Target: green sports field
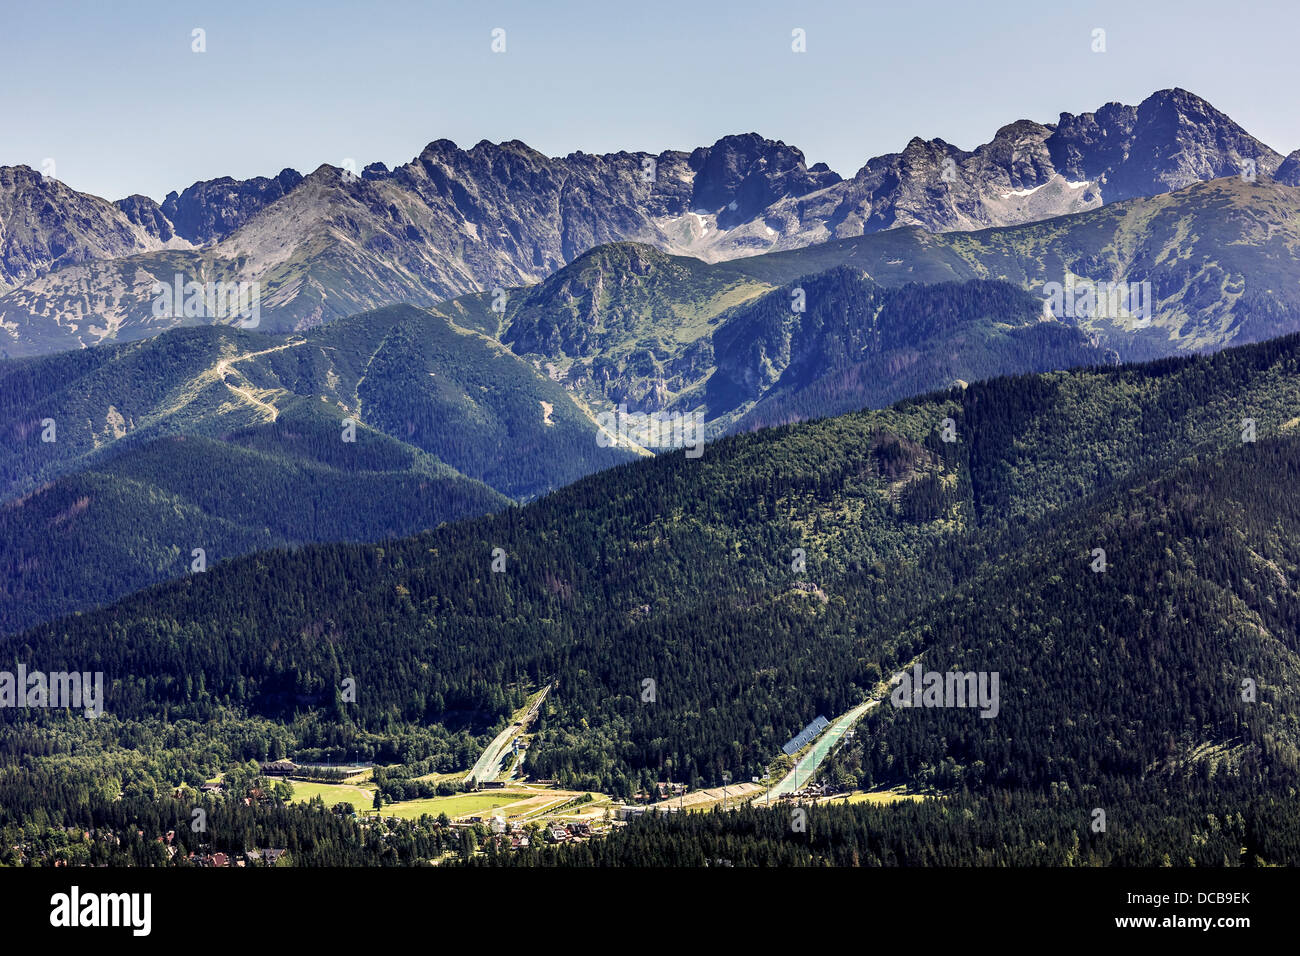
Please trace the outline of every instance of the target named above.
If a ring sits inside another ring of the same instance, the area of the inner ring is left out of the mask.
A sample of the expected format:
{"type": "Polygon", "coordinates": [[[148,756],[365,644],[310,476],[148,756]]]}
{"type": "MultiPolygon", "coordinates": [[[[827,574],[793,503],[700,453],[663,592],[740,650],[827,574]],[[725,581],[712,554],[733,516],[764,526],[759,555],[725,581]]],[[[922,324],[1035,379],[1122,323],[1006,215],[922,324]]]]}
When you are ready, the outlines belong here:
{"type": "Polygon", "coordinates": [[[349,803],[359,812],[372,810],[374,788],[343,784],[327,784],[298,781],[289,781],[294,791],[291,802],[296,803],[306,802],[319,795],[328,807],[341,802],[349,803]]]}

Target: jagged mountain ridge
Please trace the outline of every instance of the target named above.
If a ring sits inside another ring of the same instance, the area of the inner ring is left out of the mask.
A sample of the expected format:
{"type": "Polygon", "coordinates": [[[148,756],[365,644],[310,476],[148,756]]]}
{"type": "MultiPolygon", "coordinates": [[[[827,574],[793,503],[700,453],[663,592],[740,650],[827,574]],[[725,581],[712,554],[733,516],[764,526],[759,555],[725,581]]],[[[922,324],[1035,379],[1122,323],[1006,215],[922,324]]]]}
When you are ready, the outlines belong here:
{"type": "Polygon", "coordinates": [[[176,238],[167,219],[156,214],[157,206],[146,197],[132,196],[115,205],[97,197],[75,191],[58,180],[24,166],[0,167],[0,292],[59,269],[93,259],[111,259],[143,251],[153,251],[172,245],[189,246],[176,238]]]}
{"type": "Polygon", "coordinates": [[[623,402],[634,410],[703,409],[720,428],[777,423],[889,402],[961,379],[969,381],[1020,368],[1027,371],[1216,350],[1300,330],[1300,261],[1300,191],[1270,180],[1227,177],[1151,198],[1136,198],[1039,223],[936,235],[913,226],[712,265],[627,243],[593,250],[542,283],[510,293],[500,316],[490,313],[486,296],[467,296],[434,308],[498,338],[599,409],[623,402]],[[1068,282],[1081,289],[1133,284],[1150,291],[1150,322],[1067,299],[1055,307],[1045,289],[1068,282]],[[877,289],[898,289],[916,284],[889,340],[878,339],[877,309],[890,298],[877,289]],[[1023,300],[1000,293],[953,300],[944,284],[978,288],[977,279],[1019,286],[1023,300]],[[926,319],[936,305],[948,310],[942,334],[932,334],[926,319]],[[832,281],[836,270],[846,270],[847,282],[832,281]],[[795,312],[794,294],[807,312],[795,312]]]}
{"type": "Polygon", "coordinates": [[[1283,166],[1283,158],[1200,98],[1178,89],[1157,92],[1135,107],[1114,104],[1049,125],[1025,120],[1004,126],[990,142],[967,153],[940,140],[913,140],[902,153],[873,158],[846,181],[820,163],[809,167],[799,149],[752,134],[730,136],[691,152],[584,154],[551,159],[517,141],[461,149],[446,139],[433,142],[411,162],[392,170],[374,163],[357,175],[326,165],[305,177],[287,169],[274,179],[200,182],[158,204],[141,197],[96,206],[103,230],[124,236],[112,245],[85,239],[57,256],[22,252],[41,243],[19,243],[8,257],[0,283],[23,286],[0,298],[0,320],[9,354],[31,354],[156,333],[171,324],[150,315],[154,280],[260,281],[265,330],[297,331],[356,311],[401,301],[429,304],[464,292],[536,283],[596,245],[628,239],[708,261],[727,260],[910,225],[933,231],[965,230],[1035,221],[1237,173],[1252,161],[1258,175],[1269,176],[1283,166]]]}

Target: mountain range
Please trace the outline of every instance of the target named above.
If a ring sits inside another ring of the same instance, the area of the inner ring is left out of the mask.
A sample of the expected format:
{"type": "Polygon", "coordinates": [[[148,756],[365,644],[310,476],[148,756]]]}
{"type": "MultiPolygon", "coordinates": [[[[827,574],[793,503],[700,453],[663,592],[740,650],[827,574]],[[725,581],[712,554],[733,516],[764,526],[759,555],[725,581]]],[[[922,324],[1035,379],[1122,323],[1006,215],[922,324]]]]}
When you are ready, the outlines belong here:
{"type": "Polygon", "coordinates": [[[521,143],[431,144],[409,164],[199,182],[162,199],[99,200],[22,166],[0,171],[0,671],[103,673],[106,712],[92,721],[51,708],[0,710],[0,864],[58,857],[85,827],[126,833],[75,858],[167,862],[167,840],[221,847],[290,846],[295,863],[410,862],[473,860],[477,831],[420,820],[359,826],[347,804],[287,803],[252,761],[372,762],[375,806],[456,785],[489,741],[535,706],[516,772],[628,802],[670,780],[694,787],[780,778],[793,764],[781,747],[813,718],[858,708],[904,667],[998,675],[1002,692],[996,720],[964,708],[874,708],[818,772],[849,790],[904,789],[918,800],[887,816],[883,807],[812,807],[815,834],[796,845],[782,816],[746,810],[627,825],[597,849],[503,851],[484,833],[482,862],[699,862],[702,848],[755,863],[1295,864],[1300,764],[1300,512],[1290,491],[1300,466],[1300,151],[1283,158],[1192,93],[1177,89],[1050,123],[1015,121],[973,151],[918,138],[845,179],[786,144],[745,133],[690,151],[546,157],[521,143]],[[156,308],[176,279],[257,287],[251,322],[156,308]],[[646,412],[696,421],[707,446],[657,443],[613,423],[646,412]],[[222,824],[191,839],[189,793],[221,775],[230,797],[195,794],[222,824]],[[1097,807],[1110,813],[1111,833],[1088,828],[1097,807]]]}
{"type": "MultiPolygon", "coordinates": [[[[9,630],[80,610],[186,572],[195,541],[183,541],[172,515],[187,513],[215,561],[267,547],[404,535],[537,497],[590,473],[655,450],[609,439],[604,421],[623,412],[694,416],[707,437],[853,411],[995,376],[1114,364],[1258,341],[1300,329],[1295,249],[1300,245],[1300,190],[1283,182],[1285,162],[1275,178],[1230,176],[1022,225],[937,233],[910,226],[711,263],[631,241],[597,245],[534,284],[464,295],[429,306],[391,305],[298,331],[274,332],[274,320],[250,332],[205,322],[155,323],[160,335],[0,364],[4,414],[0,428],[0,540],[17,602],[0,622],[9,630]],[[1153,307],[1149,325],[1123,313],[1053,308],[1045,291],[1051,283],[1147,285],[1153,307]],[[228,453],[255,493],[215,494],[194,461],[215,472],[228,453]],[[294,484],[306,477],[331,490],[311,515],[300,514],[294,484]],[[363,439],[346,460],[337,456],[343,419],[353,420],[363,439]],[[68,563],[91,547],[107,553],[101,563],[68,563]],[[58,441],[41,441],[45,421],[56,423],[58,441]]],[[[291,174],[274,180],[198,187],[165,202],[206,233],[241,229],[217,205],[256,219],[255,206],[305,195],[291,174]]],[[[66,268],[20,287],[10,300],[69,273],[66,268]]],[[[75,268],[120,269],[130,258],[90,262],[75,268]]],[[[197,254],[163,248],[155,258],[197,254]]],[[[698,156],[702,171],[721,159],[698,156]]]]}
{"type": "Polygon", "coordinates": [[[1093,113],[1062,114],[1055,125],[1021,120],[1001,128],[990,142],[967,153],[940,140],[912,140],[902,152],[870,159],[852,178],[844,179],[820,164],[808,167],[800,150],[753,134],[734,135],[689,152],[543,155],[516,140],[463,150],[447,140],[434,141],[412,162],[391,170],[375,163],[358,172],[325,165],[304,177],[289,169],[272,178],[201,181],[159,203],[138,195],[113,203],[75,192],[23,166],[0,173],[0,348],[13,357],[149,336],[177,323],[154,312],[156,282],[256,282],[261,290],[261,327],[268,331],[298,331],[366,309],[403,302],[425,306],[463,293],[534,284],[598,245],[631,240],[665,251],[719,262],[910,226],[937,232],[1029,223],[1228,176],[1294,177],[1296,168],[1199,97],[1175,88],[1155,93],[1136,107],[1110,103],[1093,113]]]}
{"type": "Polygon", "coordinates": [[[913,226],[712,264],[628,243],[599,247],[537,284],[497,297],[478,293],[437,305],[432,310],[498,339],[597,411],[624,403],[632,410],[698,412],[714,432],[885,405],[911,394],[991,375],[1195,353],[1262,340],[1300,329],[1300,191],[1272,180],[1225,177],[1160,195],[1124,200],[1100,208],[1019,226],[935,234],[913,226]],[[1145,289],[1150,317],[1103,306],[1105,289],[1145,289]],[[1096,301],[1052,304],[1051,285],[1098,291],[1096,301]]]}
{"type": "Polygon", "coordinates": [[[1107,357],[1072,327],[1044,319],[1037,299],[1008,283],[983,281],[883,288],[842,266],[807,282],[808,312],[792,315],[784,289],[761,293],[747,306],[713,311],[740,296],[771,286],[639,245],[596,249],[538,288],[530,312],[537,316],[581,283],[626,277],[627,328],[614,329],[586,379],[535,364],[498,341],[497,317],[479,295],[428,310],[393,305],[301,333],[269,336],[221,326],[174,329],[152,339],[0,363],[0,549],[9,582],[0,628],[14,628],[82,609],[186,572],[194,546],[216,561],[264,548],[318,541],[362,541],[405,535],[537,497],[592,472],[654,452],[602,422],[599,410],[627,404],[618,382],[655,381],[698,399],[676,401],[701,422],[701,436],[759,424],[764,417],[798,418],[840,405],[887,404],[908,395],[987,376],[1103,363],[1107,357]],[[690,326],[657,330],[680,354],[649,343],[643,308],[672,299],[686,316],[693,301],[706,303],[690,326]],[[668,385],[659,377],[661,363],[676,370],[668,385]],[[80,560],[92,548],[98,561],[80,560]]]}

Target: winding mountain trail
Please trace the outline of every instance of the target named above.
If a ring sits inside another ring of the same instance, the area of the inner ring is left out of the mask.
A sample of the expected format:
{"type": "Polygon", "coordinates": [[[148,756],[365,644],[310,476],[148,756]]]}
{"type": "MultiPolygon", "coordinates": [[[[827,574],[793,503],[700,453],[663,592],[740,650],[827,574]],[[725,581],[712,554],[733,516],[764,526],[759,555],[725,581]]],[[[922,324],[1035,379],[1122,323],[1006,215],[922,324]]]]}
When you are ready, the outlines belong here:
{"type": "Polygon", "coordinates": [[[269,413],[269,421],[273,422],[278,419],[279,410],[272,405],[261,400],[251,393],[248,388],[233,384],[226,377],[232,373],[243,378],[242,373],[233,368],[236,363],[302,345],[304,340],[290,342],[264,350],[222,359],[215,363],[209,374],[218,379],[231,391],[249,403],[269,413]]]}

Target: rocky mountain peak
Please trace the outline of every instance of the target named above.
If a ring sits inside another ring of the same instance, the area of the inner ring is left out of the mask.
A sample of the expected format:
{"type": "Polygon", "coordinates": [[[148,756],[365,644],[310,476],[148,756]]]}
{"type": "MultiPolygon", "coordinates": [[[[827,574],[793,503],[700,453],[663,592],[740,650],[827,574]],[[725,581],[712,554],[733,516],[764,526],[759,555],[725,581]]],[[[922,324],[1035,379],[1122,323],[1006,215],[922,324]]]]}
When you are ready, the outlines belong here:
{"type": "MultiPolygon", "coordinates": [[[[67,266],[167,248],[211,247],[194,269],[227,268],[277,286],[276,319],[288,327],[330,320],[360,308],[399,302],[432,302],[465,292],[538,283],[601,244],[630,241],[707,261],[734,259],[907,226],[938,233],[1046,220],[1123,199],[1167,193],[1198,181],[1235,175],[1251,161],[1258,174],[1300,184],[1300,157],[1286,162],[1223,114],[1185,89],[1157,91],[1135,107],[1113,102],[1080,116],[1063,112],[1055,125],[1024,119],[1003,125],[989,142],[966,151],[937,138],[913,137],[901,152],[872,158],[848,181],[821,163],[809,167],[800,149],[751,131],[727,136],[692,151],[585,153],[550,158],[519,140],[481,141],[466,151],[445,137],[429,143],[415,159],[390,171],[382,163],[370,163],[356,179],[327,164],[306,177],[293,170],[242,181],[227,177],[199,182],[157,204],[139,195],[114,203],[84,195],[23,166],[0,171],[0,311],[9,327],[51,329],[49,341],[66,339],[72,326],[114,330],[117,337],[156,331],[138,294],[114,269],[98,269],[46,276],[67,266]],[[103,304],[86,313],[87,288],[103,304]],[[11,288],[34,280],[42,287],[21,293],[11,288]],[[655,177],[645,177],[647,159],[655,160],[655,177]]],[[[639,278],[644,261],[635,258],[619,268],[639,278]]],[[[155,267],[170,274],[178,265],[170,256],[155,267]]]]}
{"type": "Polygon", "coordinates": [[[1248,159],[1254,162],[1259,173],[1271,174],[1282,158],[1202,98],[1181,88],[1154,92],[1134,108],[1112,103],[1095,112],[1073,116],[1064,113],[1047,145],[1058,170],[1068,178],[1101,182],[1106,202],[1166,192],[1204,180],[1239,174],[1248,159]]]}
{"type": "Polygon", "coordinates": [[[152,198],[138,194],[134,194],[119,201],[115,204],[126,216],[129,221],[165,242],[171,239],[175,236],[173,225],[161,208],[152,198]]]}
{"type": "Polygon", "coordinates": [[[722,137],[713,146],[698,148],[689,155],[689,167],[695,174],[691,202],[692,209],[717,213],[719,227],[727,228],[750,219],[760,211],[783,197],[801,195],[840,182],[842,178],[823,164],[809,170],[801,151],[782,142],[766,139],[755,132],[722,137]]]}
{"type": "Polygon", "coordinates": [[[1292,186],[1300,186],[1300,149],[1289,154],[1276,170],[1274,177],[1277,181],[1292,186]]]}
{"type": "Polygon", "coordinates": [[[170,192],[160,208],[172,223],[177,234],[199,245],[220,241],[240,227],[264,207],[286,195],[300,184],[304,177],[294,169],[285,168],[274,178],[258,177],[242,181],[229,177],[197,182],[180,193],[170,192]]]}
{"type": "Polygon", "coordinates": [[[0,167],[0,291],[60,268],[93,259],[110,258],[159,249],[173,237],[165,222],[159,222],[154,204],[145,197],[133,197],[122,206],[88,194],[77,192],[57,179],[25,166],[0,167]]]}

